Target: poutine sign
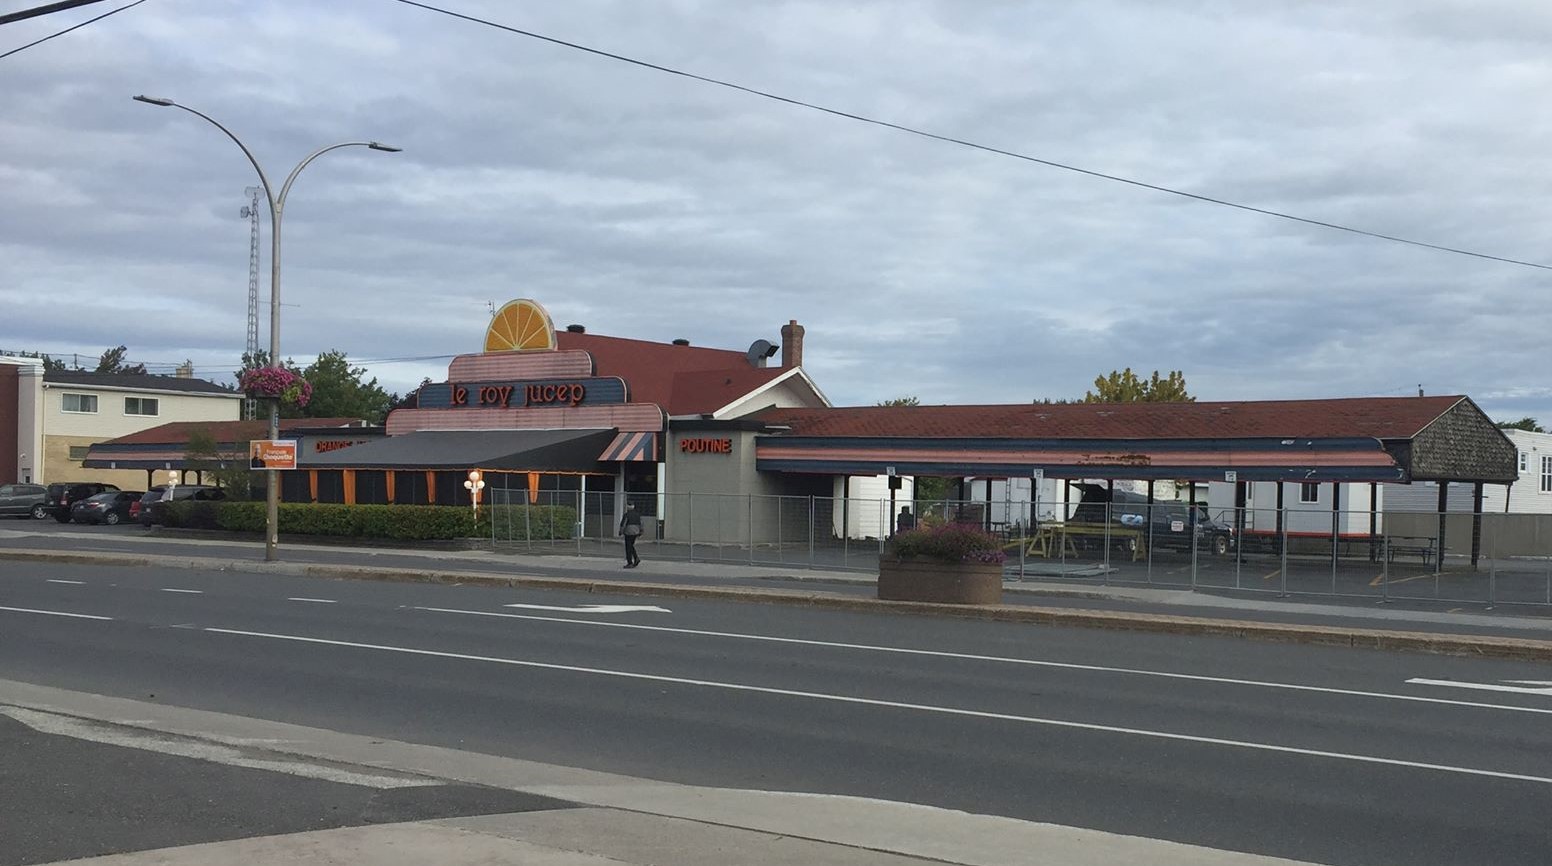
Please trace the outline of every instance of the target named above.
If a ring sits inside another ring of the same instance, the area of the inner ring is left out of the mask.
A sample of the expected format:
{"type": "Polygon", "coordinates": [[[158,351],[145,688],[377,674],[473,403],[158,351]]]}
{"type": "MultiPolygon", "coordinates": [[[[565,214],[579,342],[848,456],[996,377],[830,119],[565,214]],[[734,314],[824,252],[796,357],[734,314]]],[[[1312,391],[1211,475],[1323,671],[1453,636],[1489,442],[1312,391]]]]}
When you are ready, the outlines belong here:
{"type": "Polygon", "coordinates": [[[261,469],[291,470],[297,468],[297,460],[298,444],[297,440],[251,440],[250,445],[250,469],[261,469]]]}

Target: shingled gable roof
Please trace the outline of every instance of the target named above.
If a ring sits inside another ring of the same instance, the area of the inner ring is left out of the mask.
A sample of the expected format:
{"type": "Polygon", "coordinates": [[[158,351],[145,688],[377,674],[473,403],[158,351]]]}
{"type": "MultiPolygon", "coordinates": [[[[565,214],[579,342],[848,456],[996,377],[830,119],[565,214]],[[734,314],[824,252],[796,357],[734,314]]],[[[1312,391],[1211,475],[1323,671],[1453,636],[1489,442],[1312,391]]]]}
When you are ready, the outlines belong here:
{"type": "Polygon", "coordinates": [[[634,402],[656,403],[672,416],[692,415],[715,411],[766,384],[787,371],[780,368],[757,368],[749,365],[744,352],[655,342],[567,331],[557,331],[558,348],[565,350],[585,350],[594,358],[596,376],[617,376],[629,382],[630,399],[634,402]]]}
{"type": "Polygon", "coordinates": [[[901,438],[1111,439],[1122,440],[1266,438],[1325,439],[1361,437],[1389,440],[1412,438],[1466,397],[1458,396],[1390,397],[1242,402],[1025,404],[965,406],[853,407],[826,409],[775,409],[756,414],[755,419],[770,425],[791,427],[789,435],[810,437],[901,438]]]}
{"type": "MultiPolygon", "coordinates": [[[[207,431],[218,444],[242,442],[268,438],[268,424],[266,420],[249,421],[193,422],[171,422],[114,439],[102,444],[123,445],[171,444],[180,446],[187,443],[192,431],[207,431]]],[[[343,428],[359,428],[362,423],[361,419],[339,418],[302,418],[298,419],[281,419],[279,423],[282,434],[302,429],[343,428]]]]}
{"type": "Polygon", "coordinates": [[[195,378],[146,374],[105,373],[71,370],[45,371],[44,384],[52,386],[62,385],[89,388],[146,390],[223,396],[241,399],[242,394],[207,380],[195,378]]]}

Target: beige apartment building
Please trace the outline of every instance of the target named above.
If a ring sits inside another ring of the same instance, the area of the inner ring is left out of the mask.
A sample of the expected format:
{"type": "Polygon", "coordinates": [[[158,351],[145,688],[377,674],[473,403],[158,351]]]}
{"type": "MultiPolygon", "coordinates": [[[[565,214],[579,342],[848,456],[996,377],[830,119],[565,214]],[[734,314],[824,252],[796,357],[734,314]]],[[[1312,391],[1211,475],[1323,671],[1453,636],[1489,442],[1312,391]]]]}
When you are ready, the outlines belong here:
{"type": "Polygon", "coordinates": [[[229,421],[241,419],[243,396],[191,375],[175,376],[106,374],[78,371],[50,371],[38,376],[39,368],[21,364],[5,364],[6,372],[14,372],[17,387],[7,388],[0,382],[0,397],[15,395],[0,408],[0,425],[16,428],[16,437],[0,444],[15,442],[0,468],[0,481],[29,480],[38,483],[93,481],[113,483],[125,489],[142,489],[145,485],[144,470],[86,469],[82,464],[92,443],[102,442],[175,421],[229,421]]]}

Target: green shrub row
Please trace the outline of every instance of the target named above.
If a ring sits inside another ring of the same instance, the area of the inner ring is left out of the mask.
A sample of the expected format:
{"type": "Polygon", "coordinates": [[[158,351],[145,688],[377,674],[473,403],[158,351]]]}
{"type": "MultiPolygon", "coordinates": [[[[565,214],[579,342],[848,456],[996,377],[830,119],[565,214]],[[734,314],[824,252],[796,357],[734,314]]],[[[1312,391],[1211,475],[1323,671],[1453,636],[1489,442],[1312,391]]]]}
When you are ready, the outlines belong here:
{"type": "MultiPolygon", "coordinates": [[[[282,503],[279,507],[279,532],[283,534],[356,537],[407,540],[443,540],[491,537],[494,519],[498,537],[507,538],[527,536],[536,539],[563,539],[572,537],[576,508],[564,506],[495,506],[482,509],[477,522],[469,508],[431,505],[354,505],[311,503],[282,503]]],[[[169,504],[165,518],[167,526],[245,532],[262,532],[265,527],[265,503],[240,501],[182,501],[169,504]]]]}

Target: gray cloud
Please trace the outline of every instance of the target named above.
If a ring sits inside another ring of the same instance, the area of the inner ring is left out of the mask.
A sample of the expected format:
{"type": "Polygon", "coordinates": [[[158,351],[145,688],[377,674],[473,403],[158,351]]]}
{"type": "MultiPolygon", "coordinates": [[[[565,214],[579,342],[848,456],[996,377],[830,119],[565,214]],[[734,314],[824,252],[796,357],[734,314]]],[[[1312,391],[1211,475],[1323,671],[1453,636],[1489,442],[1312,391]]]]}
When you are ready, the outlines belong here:
{"type": "MultiPolygon", "coordinates": [[[[1183,369],[1199,397],[1229,399],[1467,391],[1496,415],[1552,415],[1552,389],[1543,372],[1546,273],[1414,249],[1204,205],[850,122],[611,62],[380,0],[331,3],[158,0],[0,62],[9,97],[0,128],[0,347],[94,354],[123,341],[137,358],[229,371],[242,350],[248,235],[237,211],[254,176],[236,147],[194,117],[129,101],[138,91],[174,97],[231,125],[277,178],[316,146],[367,137],[405,146],[403,153],[331,152],[298,180],[285,219],[283,353],[303,359],[335,347],[364,360],[446,355],[478,347],[487,303],[526,295],[595,332],[741,348],[795,317],[808,326],[807,366],[836,402],[865,403],[909,393],[929,402],[998,402],[1080,395],[1096,375],[1118,367],[1183,369]]],[[[492,0],[447,0],[452,7],[563,38],[1013,150],[1316,218],[1512,257],[1552,260],[1552,178],[1544,169],[1552,122],[1540,108],[1552,82],[1552,10],[1532,0],[1154,4],[1133,0],[1081,3],[579,1],[518,7],[492,0]]],[[[446,369],[442,361],[372,363],[384,384],[401,391],[446,369]]],[[[6,27],[2,49],[87,16],[78,12],[6,27]]]]}

